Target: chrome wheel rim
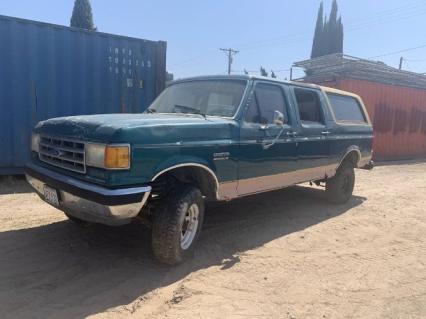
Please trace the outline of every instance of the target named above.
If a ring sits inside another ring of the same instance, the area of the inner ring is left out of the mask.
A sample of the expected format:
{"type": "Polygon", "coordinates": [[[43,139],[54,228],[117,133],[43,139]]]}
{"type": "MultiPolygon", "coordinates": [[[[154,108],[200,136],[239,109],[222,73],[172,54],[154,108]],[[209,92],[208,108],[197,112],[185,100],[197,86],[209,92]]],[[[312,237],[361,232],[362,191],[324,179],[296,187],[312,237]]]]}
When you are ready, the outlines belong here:
{"type": "Polygon", "coordinates": [[[188,209],[183,219],[181,233],[181,248],[185,250],[190,247],[194,239],[197,232],[199,221],[199,210],[198,205],[194,203],[188,209]]]}

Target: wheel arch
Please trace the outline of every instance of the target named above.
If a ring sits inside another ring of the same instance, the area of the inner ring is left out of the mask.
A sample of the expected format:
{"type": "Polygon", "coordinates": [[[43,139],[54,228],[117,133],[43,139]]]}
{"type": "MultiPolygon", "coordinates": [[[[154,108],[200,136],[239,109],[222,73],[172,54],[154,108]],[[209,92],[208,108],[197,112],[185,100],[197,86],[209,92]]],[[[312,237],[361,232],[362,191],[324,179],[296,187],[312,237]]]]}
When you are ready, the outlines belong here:
{"type": "Polygon", "coordinates": [[[360,149],[356,146],[351,146],[341,158],[339,163],[338,168],[345,162],[349,161],[349,162],[353,163],[354,167],[357,168],[362,156],[360,149]]]}
{"type": "Polygon", "coordinates": [[[189,181],[195,186],[199,188],[203,195],[210,199],[214,199],[215,200],[219,199],[219,181],[217,177],[215,172],[208,165],[197,162],[182,162],[182,163],[171,165],[164,168],[158,171],[151,180],[151,182],[155,182],[163,176],[166,176],[167,174],[171,174],[181,181],[185,182],[189,181]]]}

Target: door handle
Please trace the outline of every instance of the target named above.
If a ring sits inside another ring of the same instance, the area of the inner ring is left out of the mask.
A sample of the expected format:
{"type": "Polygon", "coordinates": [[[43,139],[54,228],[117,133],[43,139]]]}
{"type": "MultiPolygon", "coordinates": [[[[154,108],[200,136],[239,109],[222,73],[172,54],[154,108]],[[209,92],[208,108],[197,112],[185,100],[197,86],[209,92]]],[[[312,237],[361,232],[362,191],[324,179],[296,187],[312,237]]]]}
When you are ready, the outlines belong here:
{"type": "Polygon", "coordinates": [[[292,131],[288,132],[285,134],[289,137],[295,137],[297,134],[297,132],[290,132],[292,131]]]}
{"type": "Polygon", "coordinates": [[[321,132],[322,135],[326,135],[326,136],[331,134],[331,132],[329,131],[325,131],[321,132]]]}

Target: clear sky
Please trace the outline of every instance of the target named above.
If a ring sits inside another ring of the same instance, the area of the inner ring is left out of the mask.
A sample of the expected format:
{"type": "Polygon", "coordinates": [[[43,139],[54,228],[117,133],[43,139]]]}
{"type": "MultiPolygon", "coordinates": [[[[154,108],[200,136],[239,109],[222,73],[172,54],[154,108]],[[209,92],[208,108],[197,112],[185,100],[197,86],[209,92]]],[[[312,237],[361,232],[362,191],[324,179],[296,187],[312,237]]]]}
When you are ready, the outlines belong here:
{"type": "MultiPolygon", "coordinates": [[[[226,72],[226,57],[218,48],[223,47],[231,47],[241,51],[235,58],[232,72],[239,73],[245,68],[250,71],[257,72],[262,64],[268,71],[273,69],[281,79],[289,76],[288,70],[292,63],[309,57],[319,0],[178,0],[91,0],[95,23],[100,31],[153,40],[164,40],[168,42],[168,70],[174,73],[176,77],[206,74],[221,74],[226,72]]],[[[398,66],[400,56],[405,57],[404,68],[415,72],[426,72],[426,0],[338,0],[340,10],[345,28],[345,53],[359,57],[369,58],[425,45],[425,47],[400,53],[391,54],[377,58],[393,66],[398,66]]],[[[0,14],[13,16],[64,25],[68,25],[72,10],[74,0],[0,0],[0,14]]],[[[324,0],[327,14],[332,0],[324,0]]]]}

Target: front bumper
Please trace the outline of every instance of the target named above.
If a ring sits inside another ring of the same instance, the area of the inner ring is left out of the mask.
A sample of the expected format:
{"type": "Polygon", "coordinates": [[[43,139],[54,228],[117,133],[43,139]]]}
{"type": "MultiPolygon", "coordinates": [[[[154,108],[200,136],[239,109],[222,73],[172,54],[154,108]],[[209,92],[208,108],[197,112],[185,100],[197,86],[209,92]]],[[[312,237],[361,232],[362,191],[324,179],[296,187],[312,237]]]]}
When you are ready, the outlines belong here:
{"type": "Polygon", "coordinates": [[[44,184],[57,190],[58,194],[59,204],[57,208],[72,216],[86,221],[111,225],[120,225],[128,223],[139,214],[142,208],[145,204],[151,192],[151,187],[147,186],[130,188],[110,189],[85,182],[79,180],[35,165],[31,164],[26,167],[26,176],[27,180],[36,191],[40,197],[44,200],[44,184]]]}

